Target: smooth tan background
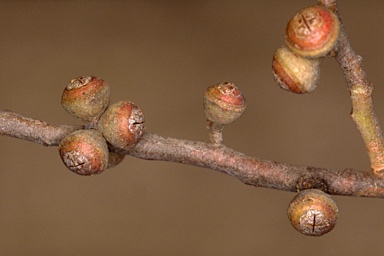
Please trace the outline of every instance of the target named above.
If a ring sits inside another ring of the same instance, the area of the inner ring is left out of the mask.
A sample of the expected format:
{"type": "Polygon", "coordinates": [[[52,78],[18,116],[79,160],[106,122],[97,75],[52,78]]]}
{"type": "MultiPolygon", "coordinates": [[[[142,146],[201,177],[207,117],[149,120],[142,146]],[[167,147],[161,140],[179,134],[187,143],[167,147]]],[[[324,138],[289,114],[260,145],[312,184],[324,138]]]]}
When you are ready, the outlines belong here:
{"type": "MultiPolygon", "coordinates": [[[[216,1],[0,1],[0,109],[9,109],[24,115],[56,124],[79,124],[60,107],[60,98],[63,90],[70,80],[80,75],[100,76],[110,83],[112,90],[112,102],[131,99],[145,111],[148,131],[167,136],[207,142],[202,104],[202,96],[205,88],[218,82],[232,81],[242,89],[248,102],[247,110],[242,118],[225,129],[225,143],[232,148],[260,158],[301,165],[369,170],[369,163],[362,140],[350,116],[350,98],[340,70],[333,59],[323,60],[321,83],[313,93],[306,95],[294,95],[278,88],[274,83],[270,66],[274,50],[283,44],[285,24],[295,12],[316,1],[216,1]]],[[[384,231],[384,202],[380,199],[354,198],[335,196],[340,212],[340,220],[334,231],[320,238],[302,236],[292,228],[286,216],[286,207],[295,194],[247,186],[235,179],[210,170],[166,162],[145,161],[128,157],[121,165],[98,176],[82,177],[69,172],[61,162],[57,149],[11,138],[0,137],[0,255],[311,255],[380,255],[384,253],[382,238],[384,231]]],[[[354,47],[364,57],[367,75],[375,85],[374,101],[379,119],[384,122],[383,33],[383,1],[358,1],[342,0],[339,5],[347,31],[354,47]]]]}

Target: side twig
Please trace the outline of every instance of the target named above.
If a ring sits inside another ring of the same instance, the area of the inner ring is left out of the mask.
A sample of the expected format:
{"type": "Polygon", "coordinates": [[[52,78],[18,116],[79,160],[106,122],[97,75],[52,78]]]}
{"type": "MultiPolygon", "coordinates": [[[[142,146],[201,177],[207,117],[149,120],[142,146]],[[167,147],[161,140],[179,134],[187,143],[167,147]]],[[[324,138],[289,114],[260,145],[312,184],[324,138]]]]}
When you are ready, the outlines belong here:
{"type": "MultiPolygon", "coordinates": [[[[343,72],[351,96],[352,106],[351,116],[361,134],[367,149],[372,169],[375,174],[380,177],[384,177],[384,138],[376,115],[373,108],[372,94],[373,86],[369,81],[363,67],[363,59],[352,48],[346,34],[343,23],[341,21],[341,31],[335,57],[343,72]]],[[[336,0],[318,0],[318,3],[323,5],[333,10],[339,17],[341,19],[337,6],[336,0]]]]}

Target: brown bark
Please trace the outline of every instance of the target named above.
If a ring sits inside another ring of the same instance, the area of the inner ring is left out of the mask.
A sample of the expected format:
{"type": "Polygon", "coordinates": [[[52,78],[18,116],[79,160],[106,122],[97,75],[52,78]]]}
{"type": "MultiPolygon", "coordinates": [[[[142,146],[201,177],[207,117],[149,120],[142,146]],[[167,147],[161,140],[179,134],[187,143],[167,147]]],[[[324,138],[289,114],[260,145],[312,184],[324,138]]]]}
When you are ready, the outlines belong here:
{"type": "MultiPolygon", "coordinates": [[[[170,138],[166,138],[155,134],[146,133],[136,146],[125,153],[142,159],[175,162],[211,169],[234,177],[249,185],[289,191],[298,191],[311,188],[318,188],[330,194],[339,195],[375,197],[384,197],[384,181],[370,172],[366,172],[349,169],[337,170],[305,166],[297,166],[258,159],[233,150],[220,144],[207,143],[170,138]]],[[[0,111],[0,135],[8,136],[26,140],[48,146],[57,146],[64,137],[75,130],[84,128],[80,126],[55,125],[25,117],[9,111],[0,111]]]]}

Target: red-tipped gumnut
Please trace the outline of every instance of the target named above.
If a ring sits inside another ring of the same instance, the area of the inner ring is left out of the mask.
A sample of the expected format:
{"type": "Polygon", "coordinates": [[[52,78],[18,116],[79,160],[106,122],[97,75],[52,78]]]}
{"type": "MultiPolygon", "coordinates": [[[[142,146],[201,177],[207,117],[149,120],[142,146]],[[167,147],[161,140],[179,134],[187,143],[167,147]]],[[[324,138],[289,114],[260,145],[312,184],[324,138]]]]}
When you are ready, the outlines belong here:
{"type": "Polygon", "coordinates": [[[207,119],[214,123],[223,125],[231,123],[238,119],[244,111],[246,107],[245,99],[242,94],[238,87],[233,84],[234,83],[224,82],[211,86],[205,91],[204,100],[204,108],[206,115],[207,119]]]}
{"type": "Polygon", "coordinates": [[[338,218],[338,208],[336,204],[328,194],[316,189],[310,189],[299,192],[296,196],[290,203],[288,209],[288,217],[293,227],[302,234],[310,236],[321,236],[331,231],[336,225],[338,218]]]}
{"type": "Polygon", "coordinates": [[[301,57],[296,54],[289,49],[285,45],[276,51],[274,55],[272,64],[273,74],[276,82],[282,89],[296,93],[301,94],[310,92],[314,90],[318,84],[320,75],[320,61],[317,59],[309,59],[301,57]]]}
{"type": "Polygon", "coordinates": [[[104,111],[107,107],[109,103],[110,97],[110,88],[108,84],[100,78],[89,76],[82,76],[72,80],[67,86],[64,91],[62,96],[61,103],[63,107],[68,113],[84,122],[92,122],[96,120],[104,111]]]}
{"type": "Polygon", "coordinates": [[[99,130],[100,130],[105,138],[109,143],[115,147],[123,149],[128,149],[136,144],[140,139],[143,135],[145,130],[144,119],[144,115],[140,108],[137,107],[134,103],[125,101],[120,101],[108,107],[106,111],[102,115],[98,123],[99,130]]]}
{"type": "Polygon", "coordinates": [[[338,40],[340,29],[340,24],[339,20],[335,14],[327,8],[317,5],[300,10],[289,22],[286,29],[286,42],[290,49],[301,56],[311,58],[316,58],[324,56],[330,52],[335,46],[338,40]]]}
{"type": "Polygon", "coordinates": [[[107,168],[108,162],[108,147],[106,141],[99,131],[95,130],[78,130],[68,135],[60,142],[59,151],[61,158],[63,162],[69,170],[80,175],[91,175],[101,173],[107,168]]]}

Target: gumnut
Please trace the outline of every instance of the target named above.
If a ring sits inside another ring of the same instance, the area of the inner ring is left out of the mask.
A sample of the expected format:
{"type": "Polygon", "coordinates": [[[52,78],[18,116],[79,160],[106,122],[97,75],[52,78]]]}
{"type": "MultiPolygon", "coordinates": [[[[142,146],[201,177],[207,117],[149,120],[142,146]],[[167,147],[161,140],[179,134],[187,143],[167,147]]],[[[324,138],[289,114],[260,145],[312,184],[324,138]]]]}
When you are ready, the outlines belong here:
{"type": "Polygon", "coordinates": [[[305,235],[312,236],[321,236],[331,231],[336,225],[338,218],[338,208],[336,204],[329,195],[322,191],[317,189],[308,189],[298,193],[290,203],[288,209],[288,217],[293,227],[299,232],[305,235]]]}
{"type": "Polygon", "coordinates": [[[102,115],[98,123],[98,127],[101,132],[107,141],[113,146],[117,148],[126,150],[132,147],[137,144],[142,137],[145,131],[144,116],[143,112],[134,103],[127,101],[120,101],[109,106],[106,111],[102,115]]]}
{"type": "Polygon", "coordinates": [[[67,168],[73,172],[80,175],[92,175],[101,173],[108,167],[108,147],[106,141],[99,131],[95,130],[78,130],[66,136],[59,144],[59,151],[61,159],[67,168]]]}
{"type": "Polygon", "coordinates": [[[320,74],[320,59],[308,59],[300,56],[293,52],[285,46],[277,49],[273,57],[272,65],[273,73],[275,81],[282,89],[293,92],[299,94],[308,93],[313,91],[317,86],[319,82],[320,74]]]}
{"type": "Polygon", "coordinates": [[[100,78],[91,76],[81,76],[72,80],[66,87],[62,95],[61,102],[62,106],[68,113],[82,121],[87,123],[94,122],[98,119],[108,106],[110,99],[110,89],[109,85],[105,81],[100,78]]]}
{"type": "Polygon", "coordinates": [[[305,8],[296,13],[288,23],[286,29],[286,43],[290,49],[302,57],[313,58],[318,58],[326,55],[331,51],[332,51],[337,43],[340,32],[340,23],[338,18],[331,10],[319,5],[309,7],[305,8]]]}
{"type": "Polygon", "coordinates": [[[239,118],[242,114],[246,108],[246,104],[245,99],[238,87],[234,84],[229,82],[225,82],[211,86],[205,91],[204,100],[204,108],[207,119],[214,123],[222,125],[230,124],[239,118]]]}

